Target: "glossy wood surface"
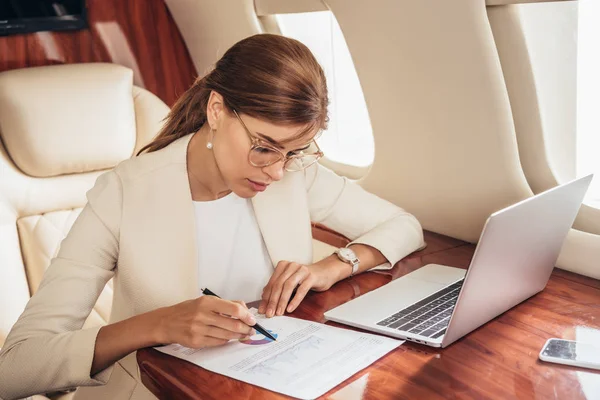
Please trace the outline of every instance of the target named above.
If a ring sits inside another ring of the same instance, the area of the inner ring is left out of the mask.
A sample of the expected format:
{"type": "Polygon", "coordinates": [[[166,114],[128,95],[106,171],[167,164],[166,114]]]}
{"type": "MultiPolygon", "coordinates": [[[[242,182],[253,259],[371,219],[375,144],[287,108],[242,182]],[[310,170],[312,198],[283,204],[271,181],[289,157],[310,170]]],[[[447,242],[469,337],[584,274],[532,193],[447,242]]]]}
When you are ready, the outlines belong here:
{"type": "Polygon", "coordinates": [[[159,97],[170,106],[193,82],[197,74],[179,31],[163,0],[87,0],[89,29],[77,31],[43,32],[0,37],[0,72],[13,69],[56,64],[98,62],[116,63],[131,68],[134,72],[134,84],[147,89],[159,97]]]}
{"type": "MultiPolygon", "coordinates": [[[[445,349],[438,349],[408,342],[350,378],[322,397],[330,400],[380,399],[600,399],[600,372],[538,361],[539,351],[548,338],[555,337],[570,339],[586,337],[600,339],[600,281],[556,269],[545,290],[496,318],[445,349]]],[[[143,382],[159,399],[278,399],[287,397],[207,371],[195,365],[150,349],[141,349],[137,354],[143,382]]],[[[349,328],[323,319],[324,312],[385,284],[394,279],[429,263],[436,263],[467,268],[474,251],[473,245],[432,233],[426,232],[427,248],[402,260],[388,273],[368,272],[340,282],[326,292],[309,294],[301,307],[290,316],[326,323],[333,326],[349,328]]],[[[344,242],[343,237],[331,232],[317,233],[313,236],[338,235],[332,240],[344,242]]]]}

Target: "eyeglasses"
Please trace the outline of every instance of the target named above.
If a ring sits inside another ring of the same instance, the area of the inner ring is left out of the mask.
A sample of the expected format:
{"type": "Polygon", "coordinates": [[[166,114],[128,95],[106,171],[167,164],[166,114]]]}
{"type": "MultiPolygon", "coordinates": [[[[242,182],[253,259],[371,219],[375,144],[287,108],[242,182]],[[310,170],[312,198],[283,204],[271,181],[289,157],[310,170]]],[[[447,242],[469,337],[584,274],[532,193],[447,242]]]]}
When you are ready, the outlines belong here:
{"type": "Polygon", "coordinates": [[[237,112],[234,109],[233,112],[245,130],[252,143],[252,146],[249,152],[249,160],[250,164],[256,167],[266,167],[284,160],[284,170],[291,172],[295,172],[303,170],[318,161],[324,154],[314,139],[306,148],[284,154],[279,150],[262,142],[261,139],[255,137],[249,130],[237,112]]]}

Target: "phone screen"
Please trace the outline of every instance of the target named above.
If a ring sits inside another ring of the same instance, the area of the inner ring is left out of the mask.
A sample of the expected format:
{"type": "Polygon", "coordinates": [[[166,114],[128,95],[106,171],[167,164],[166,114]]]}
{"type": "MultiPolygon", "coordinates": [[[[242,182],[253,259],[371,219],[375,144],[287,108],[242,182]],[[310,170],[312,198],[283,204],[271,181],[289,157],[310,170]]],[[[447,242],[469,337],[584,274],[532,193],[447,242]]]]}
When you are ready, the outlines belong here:
{"type": "Polygon", "coordinates": [[[562,359],[595,363],[600,363],[600,347],[592,344],[565,340],[550,340],[548,344],[543,351],[543,355],[562,359]]]}

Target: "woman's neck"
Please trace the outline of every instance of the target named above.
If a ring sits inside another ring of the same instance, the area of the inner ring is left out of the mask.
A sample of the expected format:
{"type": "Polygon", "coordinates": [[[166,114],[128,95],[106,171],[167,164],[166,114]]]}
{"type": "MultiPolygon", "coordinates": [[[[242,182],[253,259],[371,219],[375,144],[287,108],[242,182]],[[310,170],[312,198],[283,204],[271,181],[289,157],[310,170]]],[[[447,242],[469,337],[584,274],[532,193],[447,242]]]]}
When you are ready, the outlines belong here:
{"type": "Polygon", "coordinates": [[[188,177],[193,201],[206,201],[215,200],[225,196],[231,192],[224,180],[216,162],[213,151],[207,148],[206,145],[210,132],[209,124],[205,123],[200,130],[193,135],[187,150],[187,167],[188,177]]]}

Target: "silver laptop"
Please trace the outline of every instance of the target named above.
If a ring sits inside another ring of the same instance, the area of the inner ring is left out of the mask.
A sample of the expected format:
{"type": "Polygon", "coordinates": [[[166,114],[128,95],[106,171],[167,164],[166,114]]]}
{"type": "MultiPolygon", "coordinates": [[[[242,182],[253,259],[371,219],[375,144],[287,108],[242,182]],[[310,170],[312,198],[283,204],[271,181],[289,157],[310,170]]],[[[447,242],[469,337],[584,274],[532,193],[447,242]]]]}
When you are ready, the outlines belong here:
{"type": "Polygon", "coordinates": [[[544,289],[554,267],[564,240],[574,221],[593,175],[589,175],[538,194],[492,214],[485,224],[468,270],[435,264],[429,264],[388,284],[326,312],[325,317],[330,320],[399,338],[437,347],[445,347],[528,298],[544,289]]]}

